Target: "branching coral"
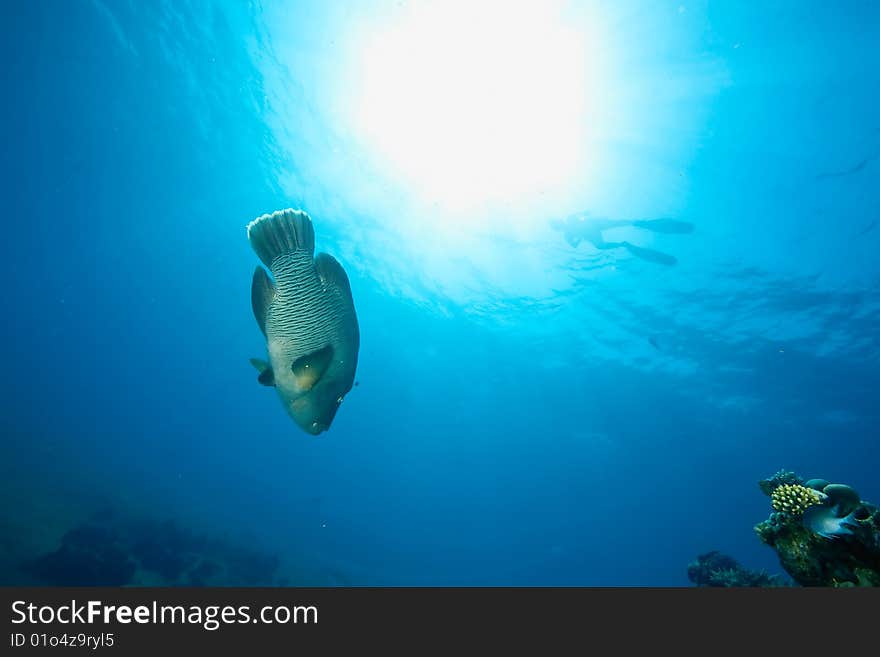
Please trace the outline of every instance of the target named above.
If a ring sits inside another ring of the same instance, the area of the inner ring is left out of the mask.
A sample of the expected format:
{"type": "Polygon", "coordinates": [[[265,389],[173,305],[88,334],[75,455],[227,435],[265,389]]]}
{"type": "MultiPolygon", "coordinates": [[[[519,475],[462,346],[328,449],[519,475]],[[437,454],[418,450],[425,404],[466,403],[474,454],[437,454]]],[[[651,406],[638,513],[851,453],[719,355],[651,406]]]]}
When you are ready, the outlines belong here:
{"type": "Polygon", "coordinates": [[[822,494],[815,490],[799,484],[783,484],[774,489],[771,495],[772,505],[775,510],[794,516],[800,516],[810,507],[821,503],[822,499],[822,494]]]}

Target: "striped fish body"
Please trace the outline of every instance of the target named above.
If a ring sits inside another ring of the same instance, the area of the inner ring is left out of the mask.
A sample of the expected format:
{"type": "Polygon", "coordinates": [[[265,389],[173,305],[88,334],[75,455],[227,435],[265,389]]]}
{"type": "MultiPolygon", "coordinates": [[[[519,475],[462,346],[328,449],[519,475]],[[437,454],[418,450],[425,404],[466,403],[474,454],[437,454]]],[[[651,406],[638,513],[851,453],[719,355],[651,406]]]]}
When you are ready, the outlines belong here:
{"type": "Polygon", "coordinates": [[[253,361],[260,371],[259,382],[274,386],[287,412],[302,429],[315,435],[329,428],[344,397],[353,386],[359,346],[359,330],[348,279],[341,265],[327,253],[314,256],[314,234],[310,218],[304,212],[286,210],[259,217],[248,226],[249,241],[257,254],[271,272],[274,283],[260,266],[256,268],[252,286],[252,304],[255,317],[266,338],[269,362],[253,361]]]}

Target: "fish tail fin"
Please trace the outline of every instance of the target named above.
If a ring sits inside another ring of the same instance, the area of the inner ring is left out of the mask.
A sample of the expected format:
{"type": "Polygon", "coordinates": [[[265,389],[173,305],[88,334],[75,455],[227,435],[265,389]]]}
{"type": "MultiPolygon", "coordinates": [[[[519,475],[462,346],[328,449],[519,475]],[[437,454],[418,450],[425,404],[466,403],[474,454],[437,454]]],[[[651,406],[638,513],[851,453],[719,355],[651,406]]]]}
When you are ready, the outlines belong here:
{"type": "Polygon", "coordinates": [[[248,239],[255,252],[263,263],[270,268],[272,263],[277,257],[301,250],[306,251],[311,255],[314,251],[314,231],[310,217],[305,211],[286,209],[269,214],[265,214],[252,221],[247,227],[248,239]]]}

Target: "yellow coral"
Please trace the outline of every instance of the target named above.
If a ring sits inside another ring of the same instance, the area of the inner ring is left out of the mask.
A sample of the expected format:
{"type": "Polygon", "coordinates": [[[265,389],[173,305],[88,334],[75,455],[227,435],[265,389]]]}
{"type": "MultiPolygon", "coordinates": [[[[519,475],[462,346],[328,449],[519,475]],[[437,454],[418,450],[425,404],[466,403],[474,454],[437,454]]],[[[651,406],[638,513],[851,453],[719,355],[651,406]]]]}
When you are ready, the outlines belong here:
{"type": "Polygon", "coordinates": [[[820,494],[815,490],[796,484],[784,484],[777,487],[771,494],[772,505],[775,510],[796,516],[802,515],[807,508],[820,503],[821,499],[820,494]]]}

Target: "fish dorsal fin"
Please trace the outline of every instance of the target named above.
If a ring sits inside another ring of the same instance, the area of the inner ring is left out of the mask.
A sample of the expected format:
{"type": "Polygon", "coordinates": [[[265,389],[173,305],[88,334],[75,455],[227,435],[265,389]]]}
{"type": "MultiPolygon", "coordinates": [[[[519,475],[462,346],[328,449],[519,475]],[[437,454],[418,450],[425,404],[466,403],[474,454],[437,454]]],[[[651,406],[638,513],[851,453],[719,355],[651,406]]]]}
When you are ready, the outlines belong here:
{"type": "Polygon", "coordinates": [[[325,253],[319,253],[315,259],[315,264],[316,272],[321,282],[324,287],[337,289],[347,301],[352,302],[352,297],[350,285],[348,278],[344,270],[337,260],[331,256],[325,253]]]}
{"type": "Polygon", "coordinates": [[[269,364],[261,359],[251,358],[250,362],[259,373],[258,380],[262,385],[269,386],[275,386],[274,377],[274,372],[269,364]]]}
{"type": "Polygon", "coordinates": [[[307,391],[314,387],[325,373],[331,363],[334,351],[332,345],[328,345],[324,347],[299,358],[293,362],[291,368],[296,380],[298,386],[302,391],[307,391]]]}
{"type": "Polygon", "coordinates": [[[275,295],[275,288],[266,271],[262,267],[257,266],[253,274],[251,295],[252,299],[252,307],[255,318],[264,336],[266,335],[266,325],[267,310],[275,295]]]}

